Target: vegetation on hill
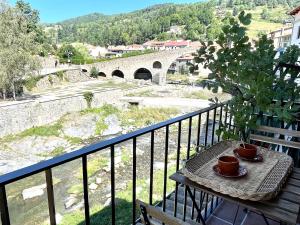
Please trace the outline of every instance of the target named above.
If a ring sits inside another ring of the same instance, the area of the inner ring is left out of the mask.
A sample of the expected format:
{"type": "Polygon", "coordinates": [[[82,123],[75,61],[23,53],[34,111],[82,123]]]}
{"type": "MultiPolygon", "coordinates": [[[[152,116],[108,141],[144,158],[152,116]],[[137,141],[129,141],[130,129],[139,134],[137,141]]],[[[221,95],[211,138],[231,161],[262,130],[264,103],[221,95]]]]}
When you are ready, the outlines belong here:
{"type": "Polygon", "coordinates": [[[220,26],[221,20],[214,15],[214,5],[213,1],[208,3],[184,4],[183,5],[169,4],[159,5],[130,13],[111,16],[104,16],[100,14],[94,14],[76,18],[59,23],[60,27],[58,35],[59,41],[66,42],[73,42],[77,41],[90,43],[96,45],[114,45],[138,43],[143,43],[148,40],[157,39],[162,40],[176,38],[180,37],[193,40],[204,39],[214,39],[220,31],[220,26]],[[174,34],[168,33],[171,25],[183,26],[182,34],[174,34]]]}
{"type": "Polygon", "coordinates": [[[130,13],[107,16],[96,13],[67,20],[59,23],[58,38],[59,42],[84,42],[96,45],[115,45],[139,43],[143,43],[151,39],[163,40],[180,38],[194,40],[214,40],[221,31],[222,22],[222,18],[229,14],[237,15],[240,11],[245,10],[253,13],[258,16],[254,18],[254,22],[251,28],[253,35],[257,35],[262,30],[264,31],[266,27],[277,28],[282,22],[286,22],[289,18],[285,13],[299,3],[299,0],[251,0],[247,1],[239,0],[217,0],[215,1],[202,2],[191,4],[165,4],[157,5],[141,10],[135,11],[130,13]],[[171,26],[178,26],[183,32],[173,33],[168,32],[171,26]],[[259,29],[261,25],[264,29],[259,29]],[[255,25],[257,20],[257,26],[255,25]]]}

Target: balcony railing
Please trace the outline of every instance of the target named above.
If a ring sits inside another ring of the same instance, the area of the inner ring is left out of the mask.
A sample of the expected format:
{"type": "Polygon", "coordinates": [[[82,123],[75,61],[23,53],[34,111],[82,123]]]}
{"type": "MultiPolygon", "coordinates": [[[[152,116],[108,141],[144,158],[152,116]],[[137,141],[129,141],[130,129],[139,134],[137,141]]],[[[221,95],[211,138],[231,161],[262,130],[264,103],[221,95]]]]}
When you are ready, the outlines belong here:
{"type": "MultiPolygon", "coordinates": [[[[148,200],[149,204],[155,204],[153,197],[153,189],[155,185],[162,185],[162,198],[160,204],[163,210],[166,211],[168,198],[171,193],[167,193],[168,173],[168,165],[170,130],[170,126],[177,128],[176,132],[176,170],[179,170],[181,166],[180,160],[181,154],[185,154],[187,159],[191,157],[192,141],[192,135],[195,140],[195,149],[198,150],[202,146],[208,146],[220,141],[220,137],[216,136],[216,131],[220,123],[232,125],[232,118],[225,109],[226,105],[222,104],[217,104],[210,107],[165,121],[136,131],[91,145],[70,153],[65,154],[1,176],[0,179],[0,208],[2,225],[11,225],[6,189],[7,185],[42,172],[45,173],[46,187],[47,194],[50,224],[56,225],[56,212],[54,194],[54,187],[52,174],[52,170],[56,167],[78,159],[82,161],[82,178],[84,206],[85,224],[90,225],[90,212],[88,178],[88,162],[87,157],[110,148],[110,164],[111,174],[110,178],[111,206],[111,223],[116,225],[116,188],[115,145],[121,145],[130,140],[132,147],[132,203],[131,201],[132,213],[131,217],[132,225],[136,223],[139,216],[136,211],[137,187],[137,141],[141,136],[146,134],[150,135],[150,161],[142,164],[150,164],[150,172],[149,193],[148,200]],[[165,135],[164,139],[165,141],[163,151],[164,151],[163,182],[160,184],[154,183],[154,161],[155,131],[163,130],[165,135]],[[183,126],[187,124],[187,148],[183,150],[182,146],[183,126]]],[[[205,213],[205,219],[209,215],[218,204],[219,200],[212,196],[201,194],[200,200],[206,199],[206,204],[202,206],[205,213]]],[[[176,184],[174,194],[174,208],[173,215],[177,216],[179,184],[176,184]]],[[[184,205],[183,218],[186,218],[187,210],[187,196],[185,193],[183,203],[184,205]]],[[[194,205],[192,205],[191,217],[194,217],[194,205]]],[[[272,119],[265,115],[265,116],[269,122],[272,119]]],[[[299,129],[299,123],[296,128],[299,129]]]]}
{"type": "MultiPolygon", "coordinates": [[[[219,120],[225,120],[230,123],[231,119],[224,110],[224,104],[218,104],[205,109],[177,117],[133,132],[94,144],[73,152],[62,155],[4,175],[0,176],[0,205],[2,225],[10,225],[10,215],[7,198],[6,189],[7,185],[42,172],[45,172],[46,187],[48,202],[50,224],[56,224],[56,220],[55,216],[56,212],[54,194],[54,188],[52,174],[52,169],[66,163],[79,159],[82,161],[83,193],[85,220],[85,224],[90,224],[90,208],[89,201],[88,174],[87,170],[88,166],[87,156],[104,150],[110,147],[111,191],[111,218],[112,224],[116,224],[116,213],[115,166],[115,146],[128,141],[132,142],[132,208],[132,222],[134,225],[138,217],[136,214],[136,205],[137,153],[137,139],[143,135],[150,134],[150,162],[142,162],[145,163],[150,163],[150,172],[149,203],[153,205],[153,185],[163,185],[163,189],[162,207],[165,212],[166,208],[167,190],[168,176],[168,157],[170,125],[178,125],[177,137],[176,170],[180,169],[180,155],[182,152],[181,144],[182,134],[182,126],[185,121],[188,122],[187,143],[187,150],[186,155],[189,159],[191,148],[192,126],[197,133],[196,146],[212,144],[219,139],[215,134],[216,126],[219,120]],[[164,171],[163,184],[153,184],[154,159],[155,131],[164,129],[165,136],[164,153],[164,171]],[[192,125],[195,118],[197,119],[197,125],[192,125]],[[205,120],[204,127],[201,121],[203,116],[205,120]]],[[[175,210],[177,202],[177,195],[178,185],[176,185],[175,210]]],[[[174,213],[176,216],[176,209],[174,213]]]]}

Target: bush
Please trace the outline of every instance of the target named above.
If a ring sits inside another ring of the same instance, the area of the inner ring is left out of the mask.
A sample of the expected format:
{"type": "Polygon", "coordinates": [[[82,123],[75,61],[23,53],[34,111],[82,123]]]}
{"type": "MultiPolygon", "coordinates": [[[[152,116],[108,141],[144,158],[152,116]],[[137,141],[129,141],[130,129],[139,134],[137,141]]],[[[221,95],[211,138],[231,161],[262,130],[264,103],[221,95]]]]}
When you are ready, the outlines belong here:
{"type": "Polygon", "coordinates": [[[57,78],[58,77],[60,81],[63,81],[64,77],[64,72],[63,71],[59,71],[57,72],[56,73],[57,78]]]}
{"type": "Polygon", "coordinates": [[[37,83],[42,77],[38,76],[40,77],[31,77],[28,79],[24,81],[24,85],[28,91],[32,91],[33,88],[35,88],[37,83]]]}
{"type": "Polygon", "coordinates": [[[83,95],[85,100],[86,100],[88,108],[91,108],[91,105],[94,95],[92,92],[85,92],[83,95]]]}
{"type": "Polygon", "coordinates": [[[52,85],[53,85],[53,77],[52,79],[51,74],[48,78],[49,83],[52,85]]]}
{"type": "Polygon", "coordinates": [[[99,70],[95,67],[93,66],[91,69],[90,73],[90,77],[97,78],[99,74],[99,70]]]}

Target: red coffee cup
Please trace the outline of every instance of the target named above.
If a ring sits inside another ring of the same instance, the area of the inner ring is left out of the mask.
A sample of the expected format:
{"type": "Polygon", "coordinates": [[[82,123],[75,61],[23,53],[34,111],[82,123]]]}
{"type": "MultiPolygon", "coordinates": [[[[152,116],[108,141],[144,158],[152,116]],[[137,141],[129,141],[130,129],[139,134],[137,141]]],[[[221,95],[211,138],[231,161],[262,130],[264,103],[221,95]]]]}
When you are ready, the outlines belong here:
{"type": "Polygon", "coordinates": [[[237,173],[239,169],[239,161],[236,157],[232,156],[220,156],[218,160],[218,166],[220,170],[220,173],[228,175],[232,175],[237,173]]]}
{"type": "Polygon", "coordinates": [[[240,157],[251,159],[255,158],[257,154],[257,147],[255,145],[249,144],[240,144],[240,146],[237,151],[240,157]]]}

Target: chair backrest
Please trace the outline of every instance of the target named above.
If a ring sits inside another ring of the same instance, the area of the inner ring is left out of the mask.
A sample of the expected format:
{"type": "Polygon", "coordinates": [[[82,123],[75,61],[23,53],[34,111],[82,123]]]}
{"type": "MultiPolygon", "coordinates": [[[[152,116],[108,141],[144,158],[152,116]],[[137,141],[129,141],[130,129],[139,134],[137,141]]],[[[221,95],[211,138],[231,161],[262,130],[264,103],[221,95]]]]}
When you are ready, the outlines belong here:
{"type": "MultiPolygon", "coordinates": [[[[300,149],[300,142],[297,142],[289,140],[284,139],[280,139],[273,137],[268,137],[267,135],[257,134],[250,134],[250,140],[264,142],[262,143],[276,144],[276,145],[288,147],[293,148],[300,149]]],[[[260,126],[255,130],[261,132],[262,132],[265,134],[278,134],[286,136],[295,137],[296,137],[300,138],[300,131],[296,131],[279,128],[264,126],[260,126]]]]}
{"type": "Polygon", "coordinates": [[[147,204],[139,200],[136,200],[137,207],[140,208],[142,214],[141,217],[143,224],[148,225],[156,225],[164,223],[166,225],[192,225],[188,223],[180,220],[175,217],[169,215],[158,208],[155,207],[147,204]]]}

